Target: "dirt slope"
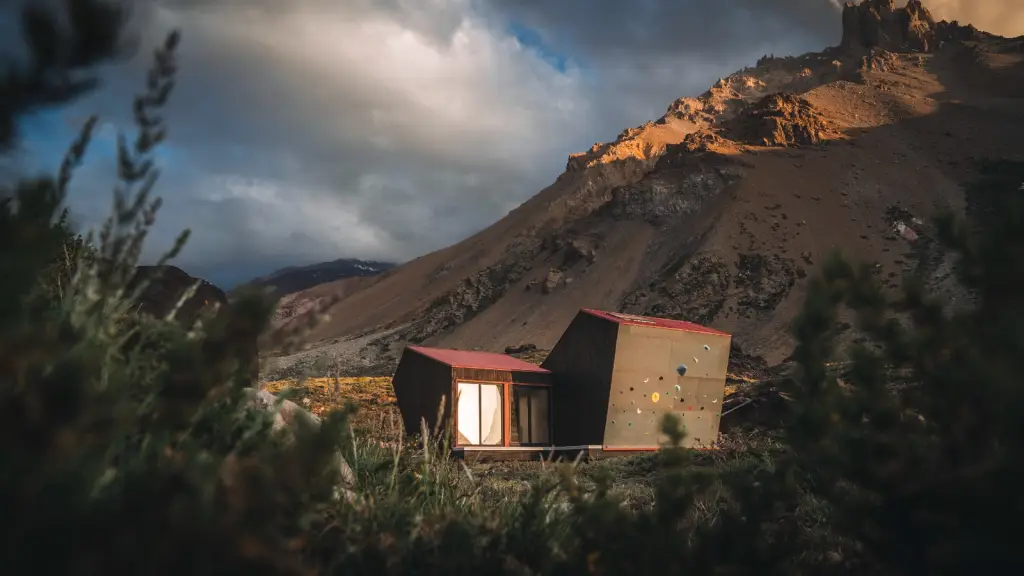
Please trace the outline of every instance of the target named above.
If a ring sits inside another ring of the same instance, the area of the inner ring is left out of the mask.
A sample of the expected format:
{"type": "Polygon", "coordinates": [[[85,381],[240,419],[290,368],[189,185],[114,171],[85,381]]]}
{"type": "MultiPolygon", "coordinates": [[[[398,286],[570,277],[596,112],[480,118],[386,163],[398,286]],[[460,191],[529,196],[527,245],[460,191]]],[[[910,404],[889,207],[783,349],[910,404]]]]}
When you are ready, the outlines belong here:
{"type": "Polygon", "coordinates": [[[724,79],[700,97],[679,99],[660,120],[624,131],[616,141],[570,157],[564,175],[496,224],[458,244],[425,256],[356,286],[346,280],[292,296],[295,306],[341,289],[343,297],[312,339],[343,365],[374,363],[392,356],[405,341],[495,351],[526,342],[549,349],[581,306],[688,319],[731,332],[746,350],[776,362],[792,350],[786,327],[800,306],[804,282],[832,247],[875,265],[879,275],[895,288],[905,270],[924,265],[951,298],[962,297],[944,277],[944,262],[932,256],[927,220],[938,208],[964,209],[963,189],[979,160],[1024,156],[1024,39],[1003,39],[952,23],[935,23],[917,1],[897,10],[890,0],[871,0],[845,8],[842,46],[799,57],[767,58],[724,79]]]}

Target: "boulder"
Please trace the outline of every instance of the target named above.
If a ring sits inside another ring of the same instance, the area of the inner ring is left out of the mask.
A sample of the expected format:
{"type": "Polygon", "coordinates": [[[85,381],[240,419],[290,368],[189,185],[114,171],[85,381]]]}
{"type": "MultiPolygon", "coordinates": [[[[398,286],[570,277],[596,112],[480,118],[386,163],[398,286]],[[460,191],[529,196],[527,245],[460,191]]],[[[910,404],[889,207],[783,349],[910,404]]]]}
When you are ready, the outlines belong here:
{"type": "MultiPolygon", "coordinates": [[[[278,398],[273,394],[265,390],[251,388],[246,391],[252,406],[274,413],[273,429],[293,431],[297,426],[303,425],[319,427],[321,423],[320,418],[291,401],[278,398]]],[[[341,496],[351,501],[354,497],[355,477],[354,473],[342,455],[338,453],[337,458],[341,481],[340,492],[341,496]]]]}
{"type": "Polygon", "coordinates": [[[548,294],[555,290],[558,286],[564,282],[564,273],[560,270],[552,267],[549,271],[542,286],[542,291],[544,294],[548,294]]]}
{"type": "Polygon", "coordinates": [[[596,260],[597,252],[595,248],[586,241],[582,239],[572,239],[568,245],[568,257],[573,261],[583,260],[588,264],[593,264],[596,260]]]}

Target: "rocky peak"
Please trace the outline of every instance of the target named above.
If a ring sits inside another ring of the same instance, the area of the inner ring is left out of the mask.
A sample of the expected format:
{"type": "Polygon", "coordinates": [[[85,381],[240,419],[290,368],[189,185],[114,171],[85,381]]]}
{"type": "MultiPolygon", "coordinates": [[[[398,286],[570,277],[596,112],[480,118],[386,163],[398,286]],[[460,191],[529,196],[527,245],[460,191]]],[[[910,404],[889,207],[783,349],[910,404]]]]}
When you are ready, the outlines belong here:
{"type": "MultiPolygon", "coordinates": [[[[175,317],[180,324],[187,327],[192,326],[204,311],[218,305],[222,307],[228,305],[228,297],[221,289],[205,280],[193,277],[177,267],[169,265],[161,266],[138,266],[126,289],[131,292],[144,281],[149,281],[137,300],[137,313],[158,317],[164,317],[176,307],[181,299],[194,286],[195,290],[190,297],[183,301],[177,311],[175,317]]],[[[250,340],[239,343],[251,358],[250,371],[253,383],[257,381],[259,376],[259,361],[256,338],[254,334],[250,340]]]]}
{"type": "Polygon", "coordinates": [[[904,8],[897,8],[894,0],[863,0],[858,4],[849,1],[845,4],[842,15],[843,31],[841,46],[846,49],[877,47],[892,51],[932,51],[937,49],[936,34],[936,22],[929,11],[922,4],[921,0],[909,0],[904,8]]]}
{"type": "Polygon", "coordinates": [[[827,140],[836,138],[839,133],[832,122],[822,114],[807,100],[798,96],[780,93],[775,93],[767,96],[747,108],[735,119],[727,124],[727,133],[737,141],[760,146],[818,145],[827,140]]]}
{"type": "Polygon", "coordinates": [[[207,281],[193,277],[177,267],[169,265],[162,266],[139,266],[129,283],[128,289],[132,290],[146,279],[149,283],[138,299],[139,312],[157,317],[163,317],[173,310],[183,295],[194,285],[198,284],[192,296],[183,302],[175,317],[185,325],[189,325],[195,321],[203,310],[210,306],[217,304],[223,306],[228,304],[228,298],[223,291],[207,281]]]}

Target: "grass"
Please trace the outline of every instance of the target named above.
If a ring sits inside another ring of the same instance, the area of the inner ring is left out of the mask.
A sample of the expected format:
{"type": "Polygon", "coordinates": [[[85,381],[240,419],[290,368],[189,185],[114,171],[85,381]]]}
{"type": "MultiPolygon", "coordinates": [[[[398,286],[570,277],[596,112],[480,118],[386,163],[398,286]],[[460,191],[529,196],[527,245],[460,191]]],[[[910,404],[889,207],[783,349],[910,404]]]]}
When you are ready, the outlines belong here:
{"type": "Polygon", "coordinates": [[[358,409],[353,422],[354,427],[366,430],[376,436],[383,436],[390,439],[397,436],[401,421],[390,377],[355,377],[333,378],[322,377],[316,378],[279,380],[266,383],[263,387],[268,391],[275,394],[287,391],[290,398],[312,413],[321,417],[332,409],[342,408],[353,403],[358,409]]]}
{"type": "MultiPolygon", "coordinates": [[[[300,403],[308,410],[319,416],[333,408],[342,407],[349,402],[355,404],[362,410],[380,413],[396,409],[396,400],[390,377],[353,377],[326,378],[288,379],[269,382],[264,385],[267,390],[275,394],[287,390],[292,392],[300,403]]],[[[731,396],[739,390],[739,386],[729,383],[725,388],[725,397],[731,396]]],[[[742,382],[757,382],[745,378],[742,382]]]]}
{"type": "Polygon", "coordinates": [[[304,380],[290,379],[265,383],[265,389],[275,394],[287,390],[293,391],[296,401],[304,405],[306,409],[319,416],[334,408],[342,407],[348,403],[355,403],[361,410],[380,411],[397,405],[390,377],[347,377],[345,378],[308,378],[304,380]]]}
{"type": "MultiPolygon", "coordinates": [[[[274,394],[286,392],[290,398],[314,414],[322,416],[331,410],[354,404],[358,410],[353,419],[353,426],[376,444],[393,445],[402,442],[411,448],[408,441],[403,442],[402,423],[390,377],[320,377],[301,379],[288,379],[268,382],[263,387],[274,394]]],[[[654,502],[658,470],[656,454],[642,454],[576,463],[578,481],[585,487],[593,487],[598,477],[611,477],[610,492],[632,510],[649,509],[654,502]]],[[[483,462],[468,464],[467,468],[473,478],[481,500],[506,505],[526,497],[533,481],[541,475],[556,472],[557,464],[537,461],[510,461],[506,462],[483,462]]],[[[714,467],[729,466],[751,446],[766,447],[774,443],[772,438],[757,434],[744,433],[722,436],[719,450],[702,453],[698,459],[699,464],[714,467]]],[[[747,386],[730,383],[725,388],[726,397],[742,392],[747,386]]]]}

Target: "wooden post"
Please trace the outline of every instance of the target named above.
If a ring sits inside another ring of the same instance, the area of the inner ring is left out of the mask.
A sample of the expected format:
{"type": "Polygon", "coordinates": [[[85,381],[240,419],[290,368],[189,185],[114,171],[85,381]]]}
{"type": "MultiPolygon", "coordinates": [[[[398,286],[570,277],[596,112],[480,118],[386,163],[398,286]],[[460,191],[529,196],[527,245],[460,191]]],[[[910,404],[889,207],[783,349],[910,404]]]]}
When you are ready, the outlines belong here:
{"type": "Polygon", "coordinates": [[[511,383],[505,382],[503,385],[503,446],[508,447],[510,446],[511,436],[511,383]]]}

